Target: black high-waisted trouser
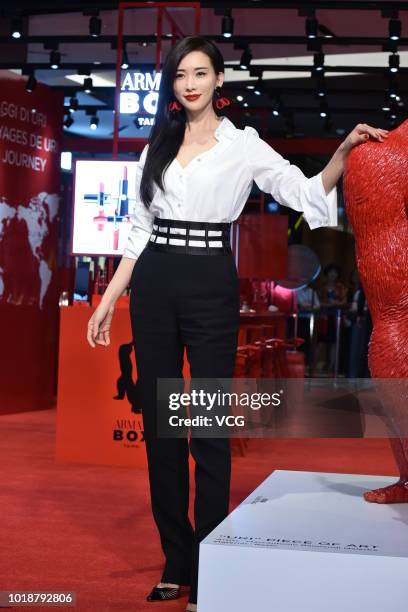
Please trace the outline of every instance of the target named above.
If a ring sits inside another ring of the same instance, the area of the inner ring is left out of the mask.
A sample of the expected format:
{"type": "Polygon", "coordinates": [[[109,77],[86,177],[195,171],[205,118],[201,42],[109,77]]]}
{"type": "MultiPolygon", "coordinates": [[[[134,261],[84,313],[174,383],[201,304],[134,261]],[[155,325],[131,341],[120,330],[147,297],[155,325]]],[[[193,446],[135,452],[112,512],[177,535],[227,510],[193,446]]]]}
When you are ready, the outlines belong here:
{"type": "Polygon", "coordinates": [[[228,515],[231,464],[229,440],[225,438],[190,438],[190,449],[195,462],[195,478],[194,531],[188,517],[189,495],[188,442],[186,438],[166,438],[157,436],[156,402],[157,378],[182,378],[183,354],[186,347],[192,378],[232,378],[234,367],[239,325],[239,283],[235,263],[230,248],[218,249],[187,249],[155,244],[149,241],[137,260],[132,274],[130,309],[138,376],[137,395],[142,409],[149,475],[152,510],[159,531],[165,562],[161,582],[191,585],[189,602],[197,602],[199,543],[228,515]]]}

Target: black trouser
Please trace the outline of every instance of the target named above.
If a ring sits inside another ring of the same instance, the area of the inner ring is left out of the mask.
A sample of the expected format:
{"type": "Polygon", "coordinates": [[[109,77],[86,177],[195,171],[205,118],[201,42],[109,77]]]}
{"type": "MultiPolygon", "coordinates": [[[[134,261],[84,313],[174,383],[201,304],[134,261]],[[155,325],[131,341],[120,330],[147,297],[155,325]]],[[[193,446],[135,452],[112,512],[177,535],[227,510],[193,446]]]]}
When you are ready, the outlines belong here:
{"type": "Polygon", "coordinates": [[[148,243],[136,262],[132,276],[130,309],[138,376],[137,393],[142,408],[149,474],[152,510],[160,535],[161,543],[166,561],[161,581],[191,586],[189,602],[197,602],[198,560],[199,544],[228,514],[231,463],[229,440],[225,438],[190,438],[190,449],[195,461],[195,480],[194,531],[188,518],[189,480],[188,458],[189,452],[187,439],[170,439],[157,436],[156,401],[157,378],[182,378],[183,354],[186,347],[192,378],[232,378],[234,367],[239,325],[239,282],[232,253],[218,254],[189,254],[150,250],[155,246],[148,243]]]}

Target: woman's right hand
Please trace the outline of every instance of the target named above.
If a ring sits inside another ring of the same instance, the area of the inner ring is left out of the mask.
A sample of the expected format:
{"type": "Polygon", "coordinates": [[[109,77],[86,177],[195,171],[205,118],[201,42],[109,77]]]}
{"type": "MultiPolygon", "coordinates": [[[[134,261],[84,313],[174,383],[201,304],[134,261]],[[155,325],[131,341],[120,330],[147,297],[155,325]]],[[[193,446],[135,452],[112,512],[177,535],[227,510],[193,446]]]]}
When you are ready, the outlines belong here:
{"type": "Polygon", "coordinates": [[[115,306],[106,306],[100,303],[93,314],[88,323],[87,332],[87,341],[93,349],[98,344],[104,346],[108,346],[110,343],[110,328],[115,306]]]}

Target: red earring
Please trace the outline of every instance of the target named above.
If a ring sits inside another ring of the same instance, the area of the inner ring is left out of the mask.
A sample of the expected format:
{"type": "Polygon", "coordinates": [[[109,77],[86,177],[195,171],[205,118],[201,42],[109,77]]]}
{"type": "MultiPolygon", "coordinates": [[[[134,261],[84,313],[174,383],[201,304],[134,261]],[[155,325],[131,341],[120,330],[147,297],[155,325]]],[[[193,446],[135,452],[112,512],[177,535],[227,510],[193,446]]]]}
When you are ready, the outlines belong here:
{"type": "Polygon", "coordinates": [[[230,106],[231,104],[231,100],[225,97],[220,97],[215,103],[217,109],[221,109],[227,106],[230,106]]]}
{"type": "Polygon", "coordinates": [[[215,105],[217,109],[221,109],[227,106],[231,106],[231,100],[225,96],[221,97],[220,96],[221,92],[221,88],[222,87],[218,86],[215,89],[215,93],[217,97],[217,100],[215,101],[215,105]]]}
{"type": "Polygon", "coordinates": [[[174,111],[178,112],[182,110],[182,106],[180,105],[178,101],[173,101],[169,104],[168,108],[170,112],[174,112],[174,111]]]}

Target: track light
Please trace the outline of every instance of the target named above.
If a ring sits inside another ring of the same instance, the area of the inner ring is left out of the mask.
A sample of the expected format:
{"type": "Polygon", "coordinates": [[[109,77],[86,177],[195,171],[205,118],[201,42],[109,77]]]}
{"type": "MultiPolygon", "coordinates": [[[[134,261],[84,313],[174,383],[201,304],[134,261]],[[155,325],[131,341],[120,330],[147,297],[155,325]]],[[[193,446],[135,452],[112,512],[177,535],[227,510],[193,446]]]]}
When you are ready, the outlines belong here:
{"type": "Polygon", "coordinates": [[[99,37],[101,33],[102,25],[102,20],[98,17],[95,15],[90,17],[89,24],[89,34],[93,37],[99,37]]]}
{"type": "Polygon", "coordinates": [[[248,69],[252,59],[252,54],[248,45],[245,50],[243,52],[241,56],[240,63],[240,68],[243,69],[248,69]]]}
{"type": "Polygon", "coordinates": [[[20,18],[13,18],[11,22],[11,36],[16,39],[17,39],[21,38],[22,34],[22,28],[23,30],[22,23],[22,19],[20,18]]]}
{"type": "Polygon", "coordinates": [[[72,125],[74,122],[74,120],[72,116],[71,115],[67,116],[67,117],[64,122],[64,126],[69,129],[72,125]]]}
{"type": "Polygon", "coordinates": [[[328,106],[326,100],[322,100],[320,104],[320,108],[319,111],[320,117],[325,118],[328,116],[328,106]]]}
{"type": "Polygon", "coordinates": [[[335,34],[328,28],[323,24],[318,24],[318,31],[322,33],[323,34],[325,38],[334,38],[335,36],[335,34]]]}
{"type": "Polygon", "coordinates": [[[96,114],[92,116],[90,122],[90,127],[92,130],[96,130],[99,124],[99,118],[96,114]]]}
{"type": "Polygon", "coordinates": [[[263,82],[262,77],[259,77],[257,82],[254,88],[254,94],[257,95],[261,95],[263,90],[264,90],[264,86],[263,82]]]}
{"type": "Polygon", "coordinates": [[[84,79],[83,88],[85,93],[90,94],[92,90],[93,86],[93,81],[91,77],[87,77],[85,78],[84,79]]]}
{"type": "Polygon", "coordinates": [[[399,55],[395,53],[394,53],[389,56],[389,71],[393,73],[398,72],[399,68],[399,55]]]}
{"type": "Polygon", "coordinates": [[[392,40],[399,40],[401,35],[401,21],[396,19],[390,19],[389,24],[389,38],[392,40]]]}
{"type": "Polygon", "coordinates": [[[233,32],[234,25],[234,21],[231,15],[231,9],[226,9],[224,15],[222,19],[222,34],[225,38],[229,38],[232,36],[233,32]]]}
{"type": "Polygon", "coordinates": [[[69,111],[70,113],[74,113],[78,108],[78,99],[74,96],[70,98],[70,102],[69,111]]]}
{"type": "Polygon", "coordinates": [[[26,85],[26,91],[30,93],[34,90],[37,84],[37,81],[33,73],[31,73],[28,77],[26,85]]]}
{"type": "Polygon", "coordinates": [[[317,81],[316,93],[318,97],[324,97],[326,96],[326,92],[325,81],[323,75],[320,75],[320,76],[317,81]]]}
{"type": "Polygon", "coordinates": [[[123,47],[122,57],[121,68],[125,70],[129,68],[129,61],[126,46],[125,44],[123,47]]]}
{"type": "Polygon", "coordinates": [[[314,70],[320,72],[324,70],[324,57],[325,59],[324,53],[320,52],[314,54],[314,70]]]}
{"type": "Polygon", "coordinates": [[[387,112],[389,112],[391,109],[391,101],[389,97],[387,96],[385,96],[384,101],[382,105],[382,111],[387,112]]]}
{"type": "Polygon", "coordinates": [[[275,116],[279,116],[281,109],[281,104],[279,100],[273,104],[272,110],[272,114],[275,116]]]}
{"type": "Polygon", "coordinates": [[[50,67],[55,70],[59,68],[61,60],[61,56],[60,52],[56,50],[52,50],[50,53],[50,67]]]}
{"type": "Polygon", "coordinates": [[[306,35],[309,38],[316,38],[317,36],[318,22],[315,18],[307,18],[305,23],[305,27],[306,35]]]}

